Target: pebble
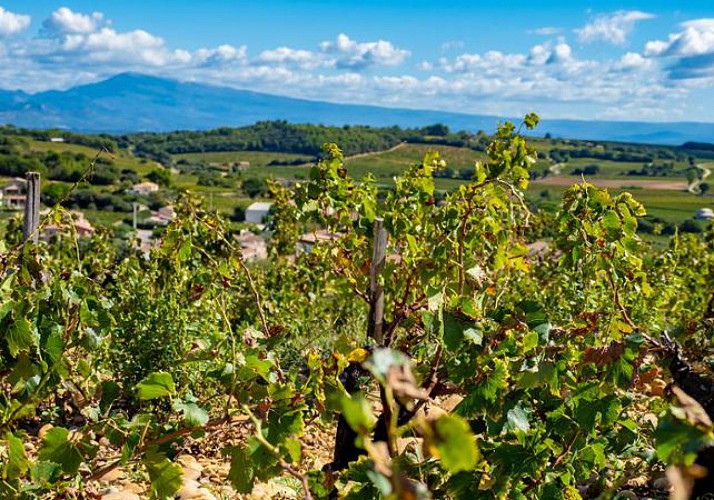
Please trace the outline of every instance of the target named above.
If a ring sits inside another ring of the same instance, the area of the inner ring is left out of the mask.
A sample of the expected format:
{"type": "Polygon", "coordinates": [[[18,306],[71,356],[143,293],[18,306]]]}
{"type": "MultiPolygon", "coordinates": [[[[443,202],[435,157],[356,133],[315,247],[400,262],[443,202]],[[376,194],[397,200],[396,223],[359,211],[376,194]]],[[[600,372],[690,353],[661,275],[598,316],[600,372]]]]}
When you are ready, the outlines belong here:
{"type": "Polygon", "coordinates": [[[97,479],[101,480],[99,481],[112,482],[124,478],[124,472],[121,468],[117,467],[117,468],[111,470],[106,473],[97,479]]]}
{"type": "Polygon", "coordinates": [[[184,480],[184,484],[175,497],[179,500],[216,500],[214,495],[207,490],[201,487],[201,486],[197,481],[188,479],[190,480],[184,480]]]}

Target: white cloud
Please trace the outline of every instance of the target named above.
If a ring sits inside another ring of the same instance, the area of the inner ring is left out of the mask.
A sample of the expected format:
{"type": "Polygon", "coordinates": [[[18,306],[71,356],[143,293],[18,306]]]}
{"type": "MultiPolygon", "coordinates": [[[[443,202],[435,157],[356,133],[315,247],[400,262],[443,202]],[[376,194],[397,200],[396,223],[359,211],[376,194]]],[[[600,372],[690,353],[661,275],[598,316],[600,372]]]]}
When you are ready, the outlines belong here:
{"type": "Polygon", "coordinates": [[[547,26],[549,27],[544,27],[528,31],[527,34],[533,34],[545,36],[550,36],[562,33],[563,29],[558,27],[547,26]]]}
{"type": "Polygon", "coordinates": [[[208,66],[220,66],[228,64],[237,64],[242,65],[247,63],[248,57],[248,53],[247,46],[243,45],[236,47],[228,44],[224,44],[214,48],[208,49],[206,48],[198,49],[194,54],[190,55],[193,62],[199,65],[208,66]]]}
{"type": "Polygon", "coordinates": [[[624,44],[637,21],[645,20],[654,18],[654,15],[640,11],[629,11],[621,10],[610,14],[597,16],[592,22],[579,29],[574,30],[578,38],[581,43],[588,43],[598,41],[602,41],[618,45],[624,44]]]}
{"type": "Polygon", "coordinates": [[[19,14],[11,12],[0,7],[0,38],[15,35],[27,29],[30,25],[31,21],[31,17],[28,15],[19,14]]]}
{"type": "Polygon", "coordinates": [[[66,7],[61,7],[52,13],[49,18],[43,22],[43,26],[46,32],[59,35],[70,34],[87,34],[96,31],[100,26],[103,20],[103,14],[99,12],[94,12],[91,14],[76,13],[66,7]]]}
{"type": "Polygon", "coordinates": [[[670,34],[666,40],[655,40],[647,42],[644,49],[644,55],[650,58],[663,60],[667,66],[668,74],[672,80],[687,81],[692,85],[714,85],[714,19],[705,18],[688,21],[681,24],[682,31],[670,34]],[[701,81],[695,83],[696,79],[701,81]]]}
{"type": "Polygon", "coordinates": [[[263,51],[258,57],[258,62],[270,64],[293,65],[299,68],[306,69],[314,69],[325,64],[324,55],[315,53],[311,51],[298,49],[294,49],[287,47],[280,47],[275,49],[263,51]]]}
{"type": "Polygon", "coordinates": [[[374,66],[398,66],[411,55],[410,51],[397,48],[390,42],[382,40],[374,42],[358,42],[351,39],[345,34],[339,34],[335,41],[326,41],[321,43],[320,47],[323,53],[335,55],[334,64],[336,68],[345,69],[359,70],[374,66]]]}
{"type": "Polygon", "coordinates": [[[650,57],[670,56],[687,57],[713,53],[714,51],[714,19],[697,19],[680,24],[684,31],[670,35],[667,41],[656,40],[648,42],[645,47],[645,54],[650,57]]]}

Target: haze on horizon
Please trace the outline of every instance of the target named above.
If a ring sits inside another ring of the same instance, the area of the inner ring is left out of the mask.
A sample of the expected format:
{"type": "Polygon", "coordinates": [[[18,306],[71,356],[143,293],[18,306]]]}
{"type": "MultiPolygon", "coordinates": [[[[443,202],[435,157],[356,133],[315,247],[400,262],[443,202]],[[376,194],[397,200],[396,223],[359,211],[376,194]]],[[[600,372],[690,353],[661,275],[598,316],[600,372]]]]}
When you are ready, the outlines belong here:
{"type": "Polygon", "coordinates": [[[673,7],[669,2],[540,2],[536,5],[511,3],[506,7],[482,6],[461,0],[436,5],[421,0],[384,2],[308,1],[189,2],[185,0],[146,2],[112,0],[101,2],[101,12],[88,0],[46,1],[0,0],[0,89],[34,92],[67,88],[129,71],[133,72],[309,99],[509,116],[534,110],[548,118],[714,122],[710,109],[714,99],[714,9],[709,2],[695,1],[673,7]]]}

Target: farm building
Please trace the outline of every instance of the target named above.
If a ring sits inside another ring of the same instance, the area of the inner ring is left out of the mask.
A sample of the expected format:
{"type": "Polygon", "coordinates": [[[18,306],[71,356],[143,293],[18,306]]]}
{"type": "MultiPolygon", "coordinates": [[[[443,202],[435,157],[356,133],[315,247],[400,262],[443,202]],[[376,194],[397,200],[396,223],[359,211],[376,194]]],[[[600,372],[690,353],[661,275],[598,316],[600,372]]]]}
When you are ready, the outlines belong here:
{"type": "Polygon", "coordinates": [[[242,230],[236,238],[241,247],[241,252],[243,257],[246,261],[251,260],[258,260],[267,258],[267,243],[264,237],[255,234],[247,230],[242,230]]]}
{"type": "Polygon", "coordinates": [[[26,192],[27,180],[20,178],[15,178],[6,183],[0,190],[0,204],[4,208],[11,210],[21,210],[25,208],[26,200],[26,192]]]}
{"type": "MultiPolygon", "coordinates": [[[[88,236],[94,233],[95,230],[91,223],[86,219],[84,213],[79,211],[72,211],[68,213],[72,220],[72,225],[78,237],[88,236]]],[[[44,241],[48,241],[61,232],[71,233],[72,229],[69,223],[58,226],[54,224],[49,224],[44,227],[39,237],[44,241]]]]}
{"type": "Polygon", "coordinates": [[[127,193],[131,194],[146,195],[153,192],[158,192],[159,188],[158,184],[151,182],[144,182],[133,185],[131,189],[127,190],[127,193]]]}
{"type": "Polygon", "coordinates": [[[248,222],[258,224],[262,224],[267,216],[273,203],[269,202],[255,202],[249,206],[246,210],[245,215],[245,221],[248,222]]]}

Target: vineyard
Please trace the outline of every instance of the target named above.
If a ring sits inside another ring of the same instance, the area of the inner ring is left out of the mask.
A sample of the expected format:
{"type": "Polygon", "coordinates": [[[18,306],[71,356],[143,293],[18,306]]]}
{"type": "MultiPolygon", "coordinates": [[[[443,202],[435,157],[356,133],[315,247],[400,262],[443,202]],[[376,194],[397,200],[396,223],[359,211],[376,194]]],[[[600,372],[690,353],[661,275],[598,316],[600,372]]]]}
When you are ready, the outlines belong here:
{"type": "Polygon", "coordinates": [[[308,178],[289,186],[270,181],[269,256],[266,262],[246,263],[226,220],[186,194],[159,245],[146,257],[139,248],[116,247],[106,230],[79,240],[67,211],[58,204],[40,222],[70,229],[54,242],[34,244],[12,220],[0,245],[0,498],[250,498],[264,485],[279,484],[284,498],[504,499],[653,498],[706,498],[714,493],[714,356],[714,231],[673,235],[665,246],[654,248],[636,235],[645,208],[627,191],[616,195],[583,181],[565,190],[557,213],[535,211],[524,195],[538,156],[521,133],[536,127],[539,117],[529,113],[521,125],[501,124],[469,179],[436,201],[435,180],[448,165],[435,151],[397,175],[389,189],[380,189],[373,175],[353,178],[337,145],[327,144],[308,178]],[[187,493],[186,456],[207,457],[226,466],[225,488],[187,493]],[[119,469],[143,487],[134,497],[108,491],[106,478],[119,469]],[[297,240],[308,227],[331,235],[307,252],[296,253],[297,240]]]}

